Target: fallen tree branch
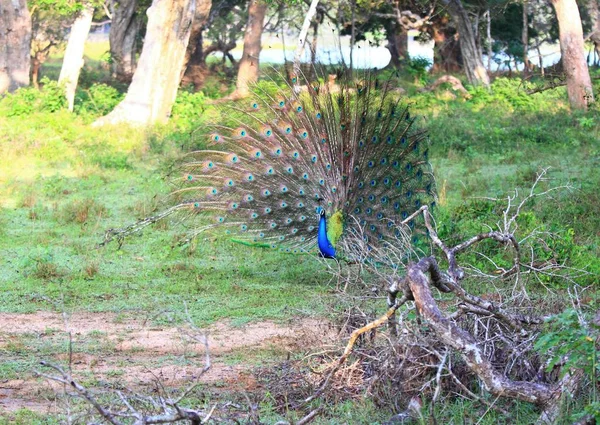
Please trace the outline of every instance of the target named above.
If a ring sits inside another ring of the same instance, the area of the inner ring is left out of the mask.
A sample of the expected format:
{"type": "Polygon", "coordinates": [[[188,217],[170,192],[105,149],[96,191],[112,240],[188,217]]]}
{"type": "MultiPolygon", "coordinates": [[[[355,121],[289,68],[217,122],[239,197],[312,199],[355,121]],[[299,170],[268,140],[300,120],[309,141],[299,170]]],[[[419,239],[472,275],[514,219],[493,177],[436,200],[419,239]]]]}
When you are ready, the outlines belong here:
{"type": "Polygon", "coordinates": [[[486,390],[495,395],[505,396],[541,405],[548,403],[560,388],[544,384],[522,381],[513,381],[497,372],[479,347],[475,338],[468,332],[454,324],[443,315],[432,295],[430,288],[430,279],[427,275],[435,271],[437,264],[433,257],[427,257],[422,259],[417,263],[410,265],[407,271],[407,282],[420,315],[431,327],[440,341],[457,351],[469,367],[482,381],[486,390]]]}

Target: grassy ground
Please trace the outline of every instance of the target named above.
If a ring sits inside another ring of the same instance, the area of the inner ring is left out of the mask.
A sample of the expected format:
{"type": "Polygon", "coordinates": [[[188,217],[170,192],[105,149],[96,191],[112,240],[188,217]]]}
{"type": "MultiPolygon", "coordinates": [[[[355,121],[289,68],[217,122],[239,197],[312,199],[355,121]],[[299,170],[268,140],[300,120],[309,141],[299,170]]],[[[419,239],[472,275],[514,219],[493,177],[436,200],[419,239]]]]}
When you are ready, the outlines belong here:
{"type": "MultiPolygon", "coordinates": [[[[201,122],[198,112],[205,104],[206,95],[181,93],[170,124],[143,132],[131,128],[93,129],[87,124],[123,96],[114,88],[93,84],[104,71],[100,62],[93,62],[84,75],[75,116],[60,109],[48,83],[43,96],[8,98],[0,101],[0,156],[5,159],[0,171],[0,313],[32,313],[36,311],[109,314],[116,321],[134,317],[164,325],[163,311],[181,311],[186,302],[193,321],[202,326],[228,321],[233,327],[266,320],[280,322],[304,317],[335,318],[334,285],[319,262],[309,256],[292,256],[236,244],[225,238],[203,237],[190,247],[177,247],[182,228],[158,224],[118,248],[115,244],[98,248],[105,230],[124,225],[151,212],[157,201],[155,197],[168,190],[163,178],[182,147],[190,144],[189,132],[201,122]]],[[[559,235],[552,246],[559,261],[591,272],[577,283],[591,286],[595,298],[600,261],[600,195],[596,194],[600,179],[600,115],[596,109],[586,115],[570,114],[561,90],[525,97],[517,81],[498,79],[491,92],[472,90],[468,100],[446,89],[424,94],[412,81],[400,83],[408,89],[408,98],[433,140],[432,160],[438,181],[441,208],[438,214],[441,235],[447,239],[459,238],[483,229],[481,222],[495,220],[497,211],[483,206],[478,197],[502,197],[513,188],[528,189],[540,168],[549,167],[550,185],[572,184],[573,189],[535,203],[528,209],[525,227],[540,226],[559,235]]],[[[0,368],[0,382],[26,374],[40,357],[55,358],[66,351],[63,339],[42,345],[36,334],[23,334],[9,346],[0,345],[0,354],[7,359],[0,368]]],[[[392,414],[369,403],[347,402],[331,407],[320,423],[371,423],[388,418],[392,414]]],[[[459,400],[436,413],[447,423],[476,422],[479,418],[465,418],[464,412],[482,408],[459,400]]],[[[100,334],[93,334],[77,347],[79,352],[109,355],[115,347],[100,334]]],[[[27,409],[0,418],[0,423],[54,423],[27,409]]],[[[274,402],[265,397],[260,403],[266,423],[279,416],[273,410],[274,402]]],[[[536,415],[529,405],[518,405],[519,423],[527,423],[536,415]]],[[[248,358],[247,350],[229,353],[226,361],[234,365],[248,358]]],[[[560,296],[567,289],[564,281],[550,279],[546,284],[560,296]]],[[[282,354],[277,350],[263,349],[258,357],[273,359],[282,354]]],[[[530,292],[543,298],[546,289],[531,282],[530,292]]],[[[482,423],[504,423],[493,410],[482,423]]],[[[52,62],[43,70],[45,76],[54,77],[56,64],[52,62]]],[[[101,48],[93,45],[89,54],[97,61],[102,55],[101,48]]]]}

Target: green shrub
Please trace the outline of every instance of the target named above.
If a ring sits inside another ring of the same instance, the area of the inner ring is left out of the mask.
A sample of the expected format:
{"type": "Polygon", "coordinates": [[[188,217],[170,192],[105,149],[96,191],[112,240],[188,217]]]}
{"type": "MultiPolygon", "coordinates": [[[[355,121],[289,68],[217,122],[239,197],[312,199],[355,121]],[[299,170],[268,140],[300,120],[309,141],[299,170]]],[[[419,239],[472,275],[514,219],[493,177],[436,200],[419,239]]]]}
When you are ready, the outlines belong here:
{"type": "Polygon", "coordinates": [[[129,154],[122,152],[112,152],[108,152],[98,153],[92,155],[90,159],[92,164],[95,164],[103,168],[108,169],[131,169],[132,167],[129,161],[129,154]]]}
{"type": "Polygon", "coordinates": [[[11,94],[7,94],[5,98],[0,101],[0,108],[6,110],[6,115],[10,117],[28,115],[34,112],[55,112],[66,107],[67,103],[65,95],[64,87],[53,80],[43,77],[40,82],[43,88],[39,90],[33,87],[27,87],[21,88],[11,94]]]}
{"type": "Polygon", "coordinates": [[[428,58],[418,56],[413,58],[411,57],[407,59],[405,63],[404,70],[411,76],[414,81],[424,85],[427,83],[428,69],[432,64],[428,58]]]}
{"type": "Polygon", "coordinates": [[[180,90],[173,106],[171,116],[172,121],[179,126],[184,126],[186,127],[198,121],[206,109],[206,104],[207,98],[202,91],[194,93],[186,91],[180,90]]]}
{"type": "Polygon", "coordinates": [[[535,343],[535,349],[542,354],[546,355],[550,353],[550,360],[546,367],[546,371],[551,371],[558,365],[564,363],[561,368],[561,374],[571,373],[578,369],[583,371],[592,390],[588,392],[588,399],[583,411],[574,414],[572,419],[577,420],[588,414],[593,415],[596,421],[600,421],[600,401],[598,397],[598,378],[600,374],[600,365],[598,361],[600,334],[600,328],[586,320],[582,313],[578,313],[574,309],[569,309],[549,319],[545,330],[535,343]]]}
{"type": "Polygon", "coordinates": [[[106,84],[100,83],[95,83],[87,89],[81,89],[77,91],[75,98],[75,104],[74,109],[76,113],[88,113],[99,116],[104,115],[112,111],[123,98],[123,95],[115,88],[106,84]]]}

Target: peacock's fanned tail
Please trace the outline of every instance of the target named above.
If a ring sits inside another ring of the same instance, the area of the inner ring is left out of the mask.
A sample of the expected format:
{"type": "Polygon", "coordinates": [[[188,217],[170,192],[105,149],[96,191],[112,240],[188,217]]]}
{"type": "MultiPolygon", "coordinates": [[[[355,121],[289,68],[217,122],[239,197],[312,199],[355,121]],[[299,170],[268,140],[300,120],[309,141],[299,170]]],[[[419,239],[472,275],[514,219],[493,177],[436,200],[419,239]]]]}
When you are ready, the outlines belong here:
{"type": "Polygon", "coordinates": [[[388,84],[381,84],[373,77],[368,76],[360,82],[316,82],[301,75],[292,78],[286,90],[280,90],[275,94],[258,84],[255,98],[245,105],[223,109],[221,119],[208,130],[209,149],[195,151],[187,155],[173,181],[175,188],[168,198],[168,214],[189,226],[192,233],[215,227],[225,228],[242,240],[263,243],[291,251],[315,250],[319,215],[323,208],[329,218],[340,211],[346,226],[361,225],[370,244],[385,239],[397,228],[396,224],[421,206],[434,201],[434,180],[428,160],[428,143],[424,132],[412,129],[413,119],[388,84]]]}

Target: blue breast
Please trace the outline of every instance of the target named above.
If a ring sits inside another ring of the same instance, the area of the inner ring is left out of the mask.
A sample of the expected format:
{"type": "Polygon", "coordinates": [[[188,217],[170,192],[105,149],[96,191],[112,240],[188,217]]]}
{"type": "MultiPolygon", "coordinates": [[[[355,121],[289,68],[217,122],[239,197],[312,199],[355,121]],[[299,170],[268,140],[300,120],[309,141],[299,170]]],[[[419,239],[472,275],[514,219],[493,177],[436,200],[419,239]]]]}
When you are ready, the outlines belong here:
{"type": "Polygon", "coordinates": [[[327,229],[326,218],[324,214],[320,218],[318,232],[318,247],[321,254],[324,258],[335,258],[336,251],[328,239],[327,234],[327,229]]]}

